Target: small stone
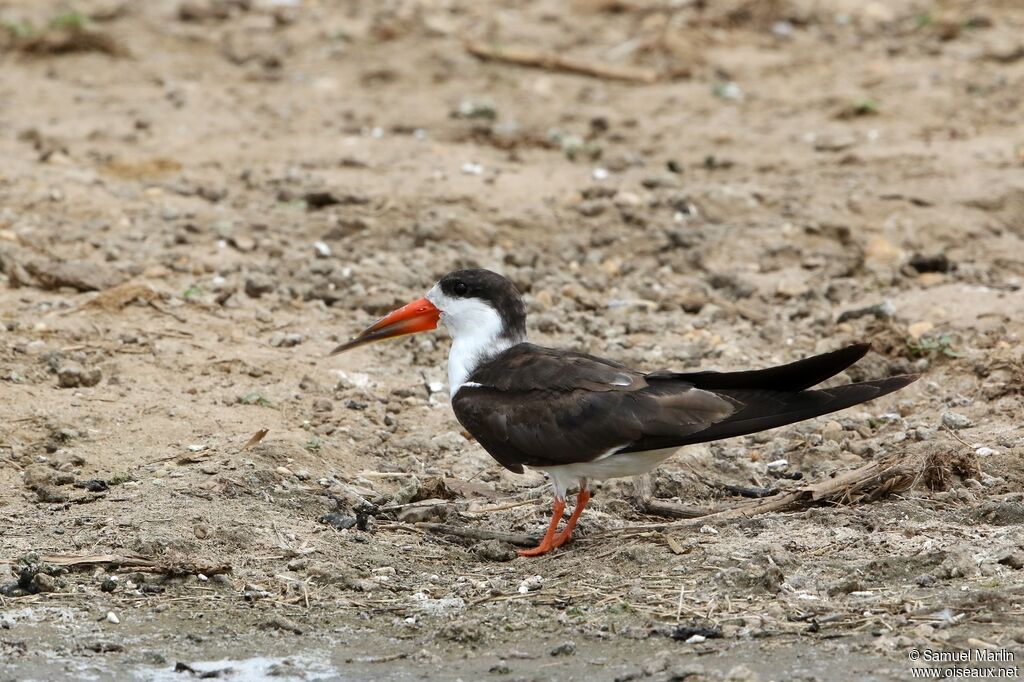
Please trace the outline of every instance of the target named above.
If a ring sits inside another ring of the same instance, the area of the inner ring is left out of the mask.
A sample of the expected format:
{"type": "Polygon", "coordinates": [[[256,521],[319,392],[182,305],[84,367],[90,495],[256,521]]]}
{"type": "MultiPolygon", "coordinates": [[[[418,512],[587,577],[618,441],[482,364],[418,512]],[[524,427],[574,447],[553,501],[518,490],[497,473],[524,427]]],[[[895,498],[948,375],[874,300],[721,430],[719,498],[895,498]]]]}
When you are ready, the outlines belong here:
{"type": "Polygon", "coordinates": [[[334,512],[321,516],[318,520],[319,522],[339,530],[346,530],[357,526],[357,519],[353,517],[334,512]]]}
{"type": "Polygon", "coordinates": [[[44,573],[37,573],[33,578],[32,583],[38,592],[49,593],[58,591],[58,585],[56,580],[54,577],[44,573]]]}
{"type": "Polygon", "coordinates": [[[264,295],[274,291],[275,287],[274,283],[268,276],[261,274],[253,274],[245,281],[245,293],[252,298],[259,298],[264,295]]]}
{"type": "Polygon", "coordinates": [[[314,412],[332,412],[334,405],[332,401],[325,398],[314,400],[313,407],[314,412]]]}
{"type": "Polygon", "coordinates": [[[1024,569],[1024,551],[1018,550],[1014,550],[1006,553],[998,559],[998,563],[1009,567],[1016,570],[1024,569]]]}
{"type": "Polygon", "coordinates": [[[892,317],[895,312],[895,307],[891,301],[886,300],[880,303],[866,307],[848,310],[841,313],[837,319],[837,323],[841,323],[867,316],[871,316],[877,319],[887,319],[892,317]]]}
{"type": "Polygon", "coordinates": [[[330,258],[332,254],[330,246],[322,241],[318,241],[313,244],[314,251],[317,258],[330,258]]]}
{"type": "Polygon", "coordinates": [[[266,629],[274,629],[299,635],[303,635],[303,630],[298,624],[282,615],[277,614],[273,616],[262,625],[266,629]]]}
{"type": "Polygon", "coordinates": [[[113,624],[119,624],[120,620],[118,616],[112,611],[108,611],[105,617],[107,621],[113,624]]]}
{"type": "Polygon", "coordinates": [[[901,250],[895,245],[881,236],[875,236],[870,238],[865,248],[865,259],[869,262],[873,263],[886,264],[899,261],[901,257],[901,250]]]}
{"type": "Polygon", "coordinates": [[[487,540],[475,544],[474,551],[481,560],[502,562],[511,560],[517,557],[515,550],[508,543],[497,540],[487,540]]]}
{"type": "Polygon", "coordinates": [[[535,575],[522,580],[518,588],[518,592],[521,594],[526,594],[530,592],[539,590],[543,583],[543,577],[539,575],[535,575]]]}
{"type": "Polygon", "coordinates": [[[61,388],[75,388],[81,385],[83,372],[82,367],[76,363],[70,362],[60,367],[58,371],[58,383],[61,388]]]}
{"type": "Polygon", "coordinates": [[[744,93],[738,84],[732,81],[723,81],[714,85],[713,90],[714,95],[723,99],[733,101],[742,101],[744,98],[744,93]]]}
{"type": "Polygon", "coordinates": [[[645,188],[650,190],[670,188],[676,188],[680,185],[678,179],[672,175],[660,175],[656,176],[650,176],[646,177],[641,180],[641,185],[645,188]]]}
{"type": "Polygon", "coordinates": [[[822,427],[821,435],[824,440],[837,442],[841,440],[843,431],[842,426],[837,421],[831,420],[822,427]]]}
{"type": "Polygon", "coordinates": [[[98,493],[107,492],[109,489],[109,485],[106,481],[99,479],[90,479],[82,481],[75,481],[75,487],[84,489],[89,492],[98,493]]]}
{"type": "Polygon", "coordinates": [[[973,424],[970,419],[964,415],[958,413],[946,411],[941,415],[941,424],[953,430],[958,430],[968,428],[973,424]]]}
{"type": "Polygon", "coordinates": [[[279,475],[286,476],[292,476],[292,472],[288,468],[283,466],[278,466],[275,470],[279,475]]]}
{"type": "Polygon", "coordinates": [[[294,347],[301,344],[304,340],[304,335],[297,333],[288,333],[278,332],[272,336],[269,342],[272,347],[294,347]]]}
{"type": "Polygon", "coordinates": [[[117,577],[113,576],[108,576],[102,581],[100,588],[102,592],[111,593],[115,591],[119,585],[119,581],[117,577]]]}
{"type": "Polygon", "coordinates": [[[908,325],[907,332],[912,339],[917,340],[934,329],[934,323],[927,321],[920,321],[908,325]]]}
{"type": "Polygon", "coordinates": [[[549,655],[554,656],[564,656],[573,655],[576,650],[576,644],[572,641],[566,641],[552,648],[549,655]]]}
{"type": "Polygon", "coordinates": [[[910,259],[908,264],[918,273],[931,273],[936,272],[945,273],[955,268],[946,254],[941,253],[929,256],[919,253],[915,253],[910,259]]]}
{"type": "Polygon", "coordinates": [[[599,200],[585,200],[576,205],[576,211],[585,217],[594,217],[605,212],[609,205],[605,201],[599,200]]]}
{"type": "Polygon", "coordinates": [[[240,252],[253,252],[257,247],[257,243],[255,239],[249,236],[243,235],[236,235],[228,238],[228,243],[240,252]]]}

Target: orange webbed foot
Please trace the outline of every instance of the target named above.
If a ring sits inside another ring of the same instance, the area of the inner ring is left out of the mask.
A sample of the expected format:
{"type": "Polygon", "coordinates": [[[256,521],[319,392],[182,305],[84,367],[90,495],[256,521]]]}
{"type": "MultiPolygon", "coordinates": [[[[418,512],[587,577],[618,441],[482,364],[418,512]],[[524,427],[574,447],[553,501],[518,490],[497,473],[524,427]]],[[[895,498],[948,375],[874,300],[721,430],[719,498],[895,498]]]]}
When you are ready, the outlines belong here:
{"type": "Polygon", "coordinates": [[[547,531],[540,544],[536,548],[516,551],[521,557],[533,557],[543,555],[565,544],[570,538],[579,518],[591,497],[589,490],[583,486],[578,494],[576,506],[561,533],[556,534],[557,527],[565,508],[565,500],[556,498],[552,518],[547,531]]]}

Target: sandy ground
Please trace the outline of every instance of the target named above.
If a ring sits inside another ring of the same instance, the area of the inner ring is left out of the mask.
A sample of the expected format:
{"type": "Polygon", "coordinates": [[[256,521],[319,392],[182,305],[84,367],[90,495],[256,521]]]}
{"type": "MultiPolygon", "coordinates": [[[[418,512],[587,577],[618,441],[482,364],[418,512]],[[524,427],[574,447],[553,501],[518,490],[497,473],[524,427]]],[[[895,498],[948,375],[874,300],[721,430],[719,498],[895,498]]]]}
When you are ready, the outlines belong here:
{"type": "Polygon", "coordinates": [[[652,0],[301,2],[250,0],[16,2],[0,0],[0,322],[0,680],[61,679],[909,680],[914,651],[1024,653],[1024,449],[1021,334],[1024,322],[1024,7],[1017,2],[794,0],[666,3],[652,0]],[[541,559],[515,559],[511,545],[429,532],[422,521],[522,535],[542,531],[551,501],[541,474],[508,474],[462,433],[447,405],[444,332],[328,357],[329,350],[380,314],[421,294],[444,271],[472,265],[501,270],[526,292],[533,340],[603,354],[645,369],[762,367],[868,339],[876,351],[838,381],[921,371],[917,384],[875,403],[763,435],[686,449],[645,481],[603,483],[572,544],[541,559]],[[914,482],[731,522],[664,520],[641,497],[707,510],[748,502],[722,485],[794,490],[890,457],[910,468],[914,482]],[[478,59],[465,44],[555,53],[602,73],[587,75],[478,59]]]}

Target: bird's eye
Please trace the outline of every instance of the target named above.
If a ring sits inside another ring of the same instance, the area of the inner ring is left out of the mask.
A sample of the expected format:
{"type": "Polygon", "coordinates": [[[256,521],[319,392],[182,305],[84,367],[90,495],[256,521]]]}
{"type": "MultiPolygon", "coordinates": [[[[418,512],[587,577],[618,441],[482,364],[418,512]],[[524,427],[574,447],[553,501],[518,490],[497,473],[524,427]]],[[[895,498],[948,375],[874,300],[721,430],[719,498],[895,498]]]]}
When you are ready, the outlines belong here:
{"type": "Polygon", "coordinates": [[[453,292],[457,295],[461,296],[465,295],[468,291],[468,285],[461,281],[456,281],[453,286],[453,292]]]}

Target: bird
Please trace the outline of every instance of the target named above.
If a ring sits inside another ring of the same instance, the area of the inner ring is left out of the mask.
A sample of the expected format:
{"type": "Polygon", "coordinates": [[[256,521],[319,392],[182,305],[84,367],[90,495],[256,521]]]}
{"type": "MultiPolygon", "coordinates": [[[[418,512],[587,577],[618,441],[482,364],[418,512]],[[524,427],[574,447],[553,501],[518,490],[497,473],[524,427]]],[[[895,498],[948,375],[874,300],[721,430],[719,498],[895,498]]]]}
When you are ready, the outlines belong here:
{"type": "Polygon", "coordinates": [[[870,350],[870,344],[859,343],[783,365],[746,371],[639,371],[617,362],[581,352],[532,344],[527,340],[526,305],[512,281],[493,271],[478,268],[453,271],[441,277],[424,296],[390,313],[332,351],[331,356],[374,342],[446,327],[452,339],[447,370],[452,409],[459,422],[500,465],[518,474],[527,467],[545,472],[555,490],[552,516],[539,546],[518,552],[522,556],[540,556],[568,542],[591,496],[590,482],[644,474],[654,469],[683,446],[751,434],[839,411],[899,390],[919,378],[915,375],[903,375],[824,388],[813,388],[854,364],[870,350]],[[559,533],[569,490],[578,489],[575,507],[559,533]]]}

